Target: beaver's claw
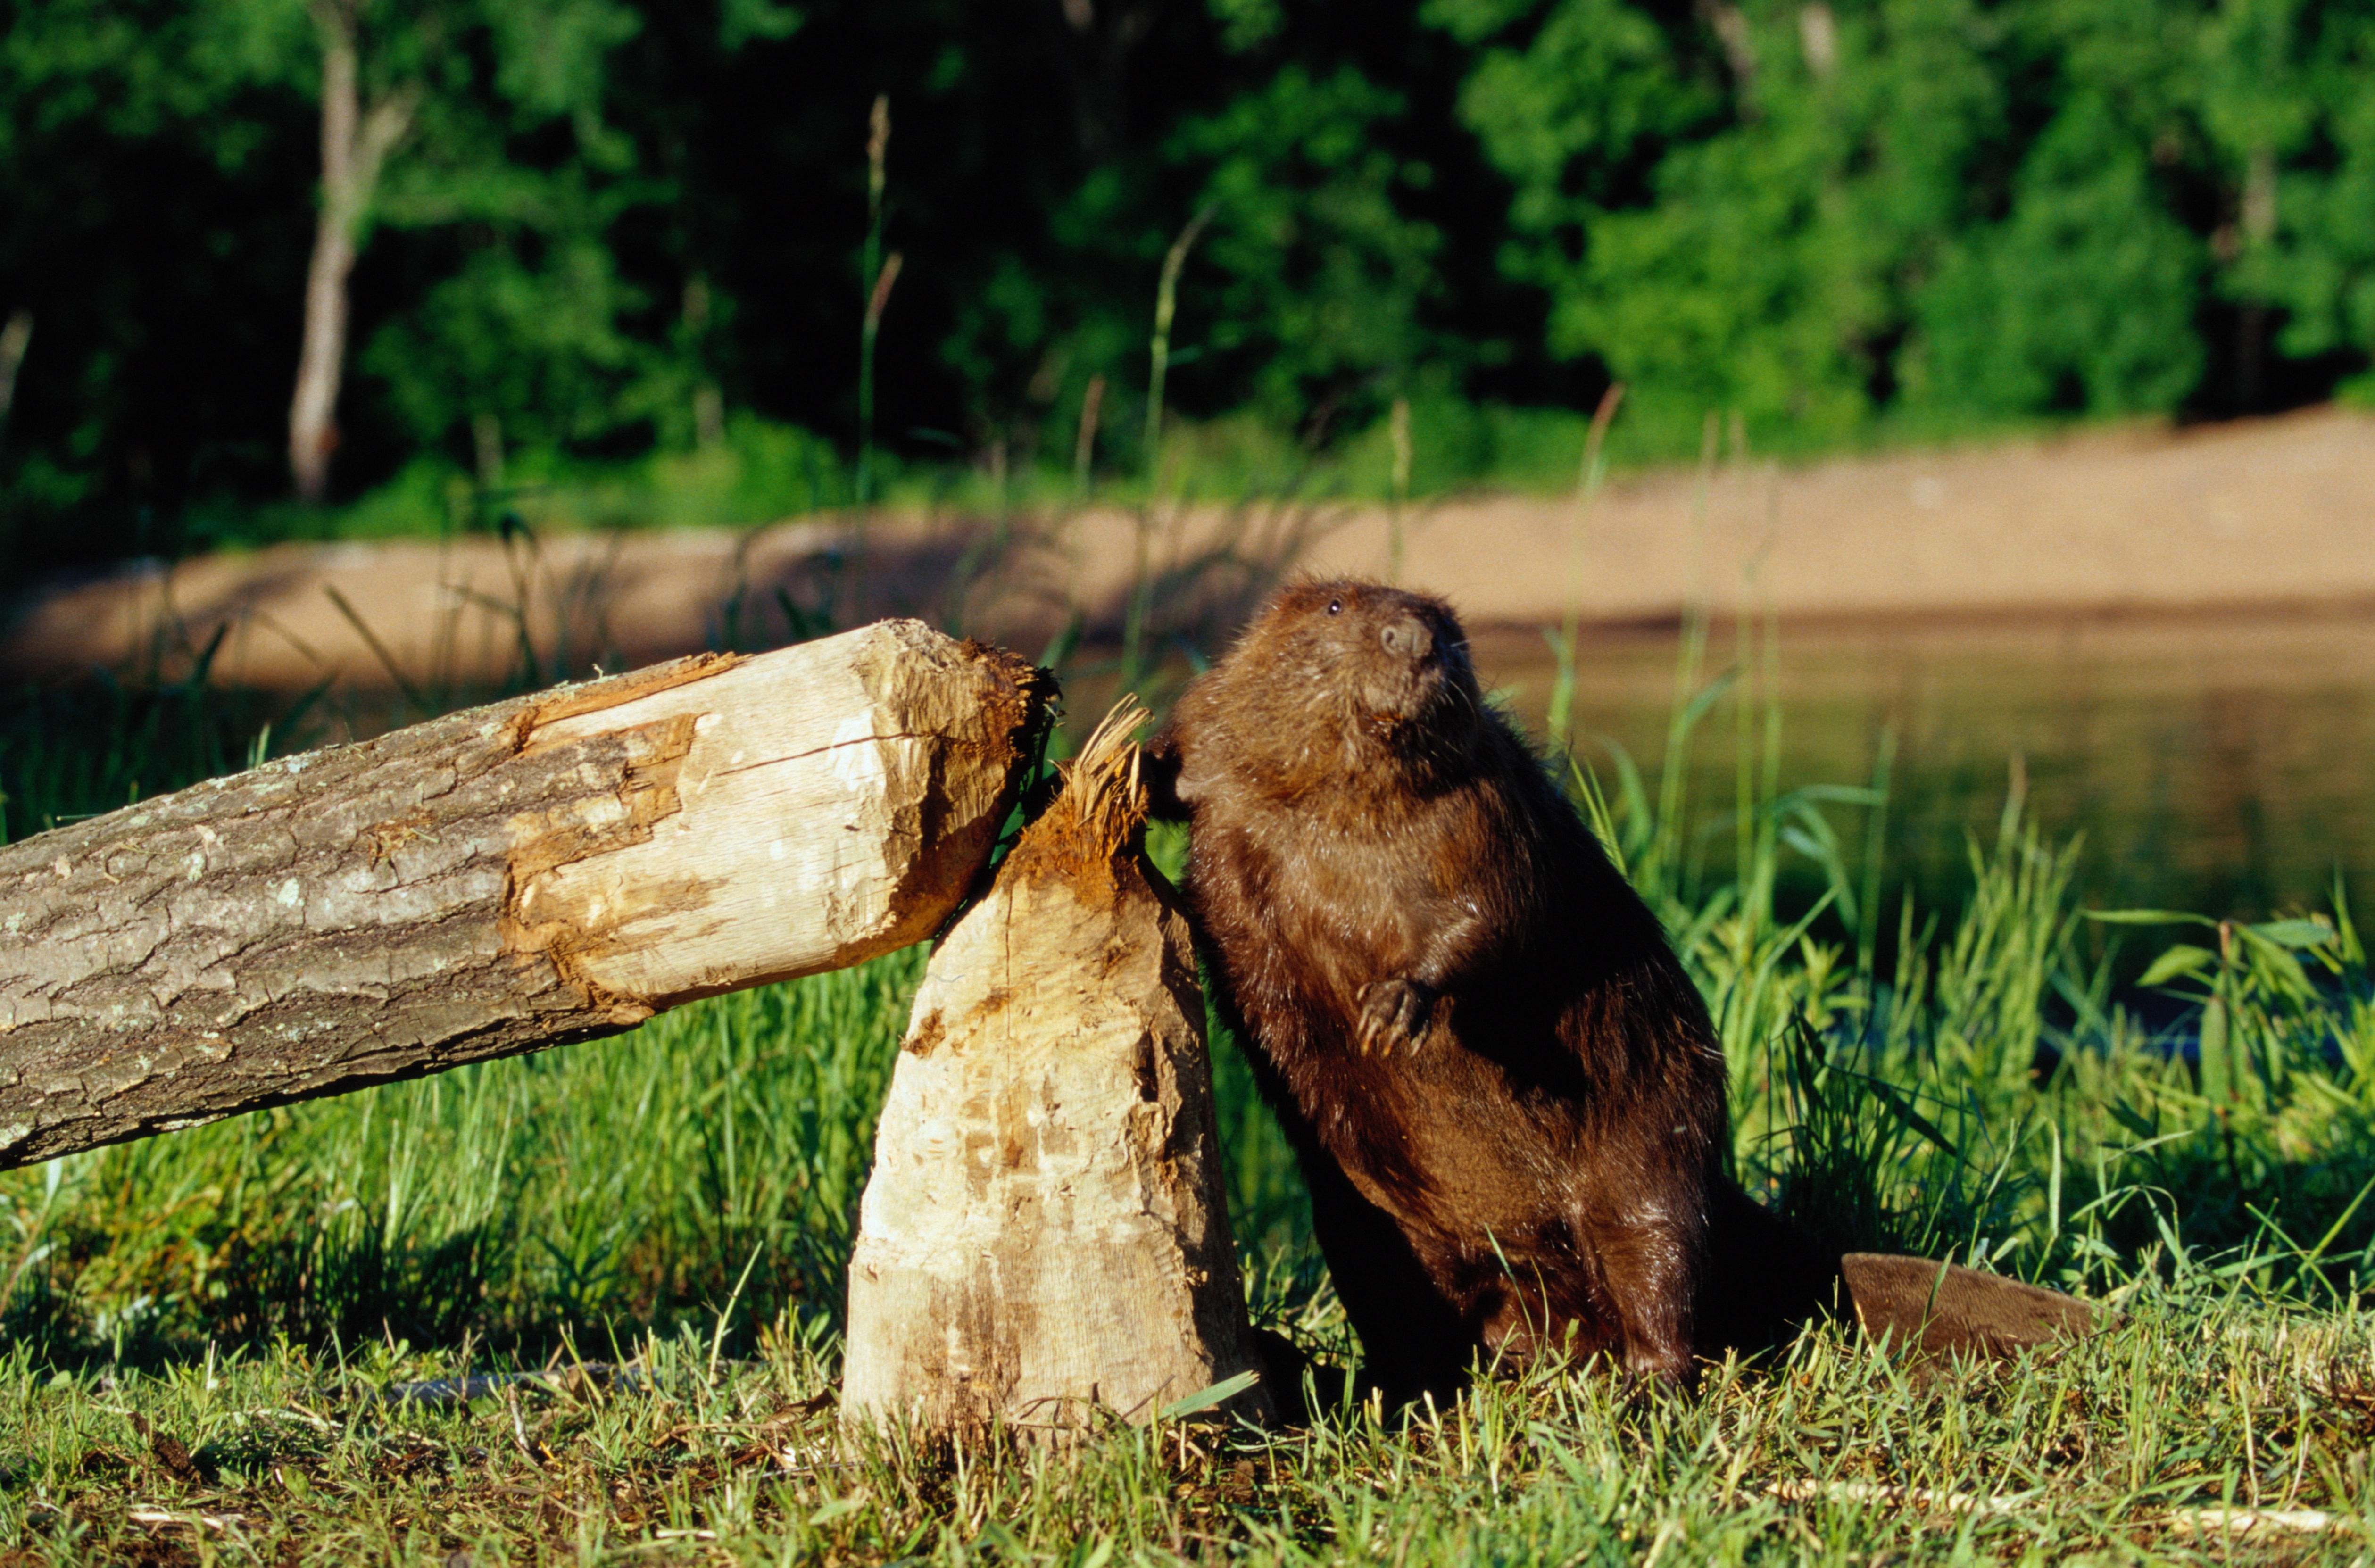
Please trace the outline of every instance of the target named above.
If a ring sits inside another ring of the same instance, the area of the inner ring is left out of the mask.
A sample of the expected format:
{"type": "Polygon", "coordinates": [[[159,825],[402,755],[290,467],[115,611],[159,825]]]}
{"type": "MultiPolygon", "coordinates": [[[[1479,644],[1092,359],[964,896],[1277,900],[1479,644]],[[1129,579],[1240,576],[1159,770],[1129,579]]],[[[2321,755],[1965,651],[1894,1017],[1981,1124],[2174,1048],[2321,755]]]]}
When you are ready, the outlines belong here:
{"type": "Polygon", "coordinates": [[[1375,1050],[1386,1053],[1401,1043],[1416,1044],[1423,1037],[1430,1021],[1436,995],[1433,987],[1409,977],[1398,977],[1372,983],[1362,989],[1357,1044],[1364,1055],[1375,1050]]]}

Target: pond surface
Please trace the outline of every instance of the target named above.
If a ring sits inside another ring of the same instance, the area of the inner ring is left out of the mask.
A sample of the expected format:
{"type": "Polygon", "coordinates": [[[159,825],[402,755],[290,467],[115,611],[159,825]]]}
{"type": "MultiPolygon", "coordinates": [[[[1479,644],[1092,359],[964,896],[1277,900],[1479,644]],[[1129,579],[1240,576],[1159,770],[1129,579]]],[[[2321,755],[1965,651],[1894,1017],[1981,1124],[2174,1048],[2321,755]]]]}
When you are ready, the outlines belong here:
{"type": "MultiPolygon", "coordinates": [[[[2015,771],[2025,776],[2027,807],[2053,838],[2084,833],[2077,884],[2087,905],[2170,907],[2243,918],[2327,904],[2339,869],[2363,912],[2375,911],[2375,614],[2305,613],[1778,628],[1768,660],[1760,627],[1745,641],[1750,681],[1735,686],[1698,728],[1688,775],[1694,811],[1728,810],[1735,796],[1737,693],[1769,688],[1778,703],[1780,785],[1870,783],[1885,734],[1896,747],[1886,838],[1891,878],[1910,878],[1926,904],[1960,902],[1967,832],[1991,838],[2015,771]]],[[[1577,666],[1575,749],[1611,781],[1609,742],[1622,746],[1651,774],[1664,752],[1683,645],[1672,630],[1585,634],[1577,666]]],[[[1529,725],[1542,725],[1557,672],[1548,647],[1530,635],[1501,633],[1478,638],[1479,669],[1529,725]]],[[[1706,641],[1705,678],[1742,664],[1737,629],[1718,625],[1706,641]]],[[[1849,843],[1863,843],[1862,808],[1835,805],[1830,816],[1849,843]]]]}

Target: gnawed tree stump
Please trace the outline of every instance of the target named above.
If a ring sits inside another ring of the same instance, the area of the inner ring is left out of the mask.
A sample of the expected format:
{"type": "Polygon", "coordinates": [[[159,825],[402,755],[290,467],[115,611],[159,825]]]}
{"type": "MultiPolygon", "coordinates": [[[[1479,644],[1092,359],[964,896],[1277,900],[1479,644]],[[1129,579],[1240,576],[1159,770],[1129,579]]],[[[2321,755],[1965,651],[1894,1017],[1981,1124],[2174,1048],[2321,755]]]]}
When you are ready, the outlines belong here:
{"type": "Polygon", "coordinates": [[[686,999],[861,961],[928,937],[954,910],[985,866],[1046,717],[1046,680],[1023,660],[897,620],[757,657],[704,655],[460,713],[363,742],[290,758],[0,848],[0,1168],[494,1056],[617,1032],[686,999]]]}
{"type": "MultiPolygon", "coordinates": [[[[1004,862],[990,895],[960,921],[930,960],[882,1114],[851,1267],[844,1413],[857,1422],[904,1422],[928,1436],[976,1433],[996,1424],[1045,1434],[1117,1416],[1140,1422],[1255,1366],[1223,1192],[1198,976],[1184,910],[1134,846],[1145,804],[1129,733],[1144,714],[1129,705],[1111,715],[1068,773],[1063,792],[1004,862]]],[[[1251,1416],[1269,1412],[1267,1391],[1252,1386],[1232,1407],[1251,1416]]]]}

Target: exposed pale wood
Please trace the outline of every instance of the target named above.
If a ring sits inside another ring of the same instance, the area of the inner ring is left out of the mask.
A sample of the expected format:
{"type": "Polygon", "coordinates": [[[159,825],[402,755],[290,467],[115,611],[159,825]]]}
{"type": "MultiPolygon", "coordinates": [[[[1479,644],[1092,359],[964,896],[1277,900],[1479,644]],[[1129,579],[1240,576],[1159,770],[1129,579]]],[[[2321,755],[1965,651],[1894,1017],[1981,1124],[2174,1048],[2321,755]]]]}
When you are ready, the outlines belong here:
{"type": "Polygon", "coordinates": [[[306,754],[0,848],[0,1167],[624,1028],[700,995],[857,962],[926,937],[949,917],[985,865],[1044,711],[1041,678],[1024,661],[898,620],[754,658],[706,655],[455,715],[359,744],[306,754]]]}
{"type": "MultiPolygon", "coordinates": [[[[1137,1422],[1255,1365],[1221,1184],[1200,993],[1184,911],[1130,843],[1143,805],[1126,715],[1086,749],[1061,795],[1005,862],[991,894],[962,919],[932,957],[883,1113],[851,1268],[844,1410],[854,1421],[907,1423],[928,1436],[973,1434],[995,1424],[1047,1433],[1117,1415],[1137,1422]]],[[[1268,1393],[1256,1385],[1234,1408],[1253,1415],[1269,1410],[1268,1393]]]]}

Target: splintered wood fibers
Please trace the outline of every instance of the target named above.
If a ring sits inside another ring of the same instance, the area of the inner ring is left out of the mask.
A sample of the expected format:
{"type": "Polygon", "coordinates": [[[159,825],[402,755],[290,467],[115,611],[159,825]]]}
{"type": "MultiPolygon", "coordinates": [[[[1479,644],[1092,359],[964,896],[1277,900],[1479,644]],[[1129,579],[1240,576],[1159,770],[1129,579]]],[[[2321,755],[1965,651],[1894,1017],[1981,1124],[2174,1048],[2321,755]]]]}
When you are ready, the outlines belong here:
{"type": "MultiPolygon", "coordinates": [[[[988,896],[961,919],[928,962],[882,1114],[850,1271],[845,1415],[945,1435],[1007,1428],[1050,1434],[1118,1417],[1137,1423],[1255,1365],[1224,1203],[1199,989],[1188,922],[1176,897],[1138,847],[1145,804],[1132,734],[1145,713],[1130,701],[1112,713],[1064,773],[1062,792],[1007,857],[988,896]]],[[[1267,1410],[1267,1393],[1257,1385],[1235,1401],[1245,1414],[1267,1410]]]]}

